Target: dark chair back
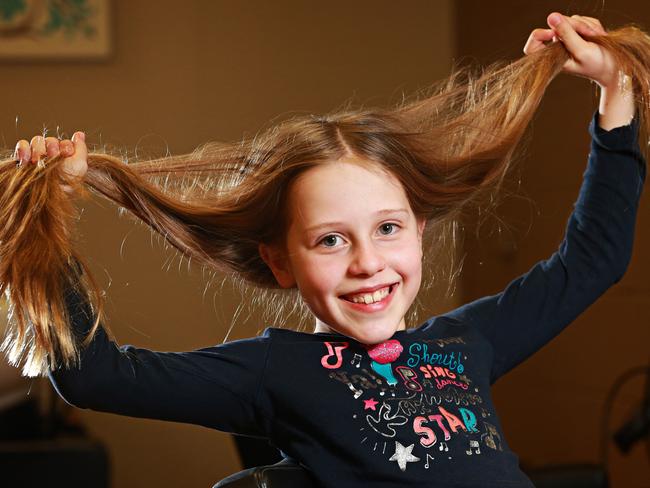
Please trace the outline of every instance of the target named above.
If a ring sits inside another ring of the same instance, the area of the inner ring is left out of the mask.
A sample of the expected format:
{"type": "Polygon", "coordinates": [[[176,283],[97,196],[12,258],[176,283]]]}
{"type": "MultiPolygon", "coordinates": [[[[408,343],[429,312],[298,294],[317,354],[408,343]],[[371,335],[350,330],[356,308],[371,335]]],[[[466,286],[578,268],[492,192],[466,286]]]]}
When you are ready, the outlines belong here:
{"type": "Polygon", "coordinates": [[[285,488],[289,487],[296,488],[318,488],[308,471],[290,458],[286,458],[275,464],[250,468],[231,475],[217,483],[213,488],[285,488]]]}

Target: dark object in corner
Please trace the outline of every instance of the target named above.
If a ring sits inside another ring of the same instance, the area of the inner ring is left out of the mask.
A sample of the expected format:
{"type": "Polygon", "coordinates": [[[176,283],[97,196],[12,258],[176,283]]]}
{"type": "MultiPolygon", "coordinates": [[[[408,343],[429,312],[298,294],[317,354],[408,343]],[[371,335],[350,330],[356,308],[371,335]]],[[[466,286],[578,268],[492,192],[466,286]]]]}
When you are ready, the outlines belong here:
{"type": "Polygon", "coordinates": [[[63,413],[72,407],[66,407],[62,413],[56,407],[56,399],[53,395],[47,415],[41,415],[35,399],[29,398],[0,412],[0,460],[1,486],[27,488],[109,488],[110,463],[107,449],[98,441],[88,436],[83,426],[70,422],[63,413]]]}
{"type": "Polygon", "coordinates": [[[53,488],[109,488],[109,463],[106,448],[100,443],[84,437],[70,437],[38,440],[0,442],[0,471],[2,475],[2,486],[28,488],[44,487],[53,488]]]}
{"type": "Polygon", "coordinates": [[[573,465],[565,465],[549,466],[541,468],[529,469],[522,469],[532,481],[536,488],[609,488],[609,482],[607,474],[605,470],[601,465],[593,464],[577,464],[573,465]]]}

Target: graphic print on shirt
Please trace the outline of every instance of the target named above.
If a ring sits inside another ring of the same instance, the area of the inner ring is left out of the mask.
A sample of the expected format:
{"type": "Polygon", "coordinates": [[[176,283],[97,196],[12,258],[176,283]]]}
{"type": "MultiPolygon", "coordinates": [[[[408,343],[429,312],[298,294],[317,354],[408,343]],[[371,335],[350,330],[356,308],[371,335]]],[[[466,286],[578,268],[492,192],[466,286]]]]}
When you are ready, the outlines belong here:
{"type": "Polygon", "coordinates": [[[503,450],[500,436],[496,427],[487,421],[491,414],[483,405],[484,401],[465,368],[467,358],[459,347],[466,344],[462,337],[451,337],[433,340],[422,340],[411,343],[406,351],[399,340],[392,339],[373,346],[362,345],[365,351],[355,352],[348,342],[323,342],[325,352],[320,359],[321,366],[328,371],[329,377],[345,385],[359,406],[351,416],[359,422],[360,442],[380,454],[402,471],[416,464],[422,464],[425,469],[445,459],[452,459],[453,455],[480,456],[488,450],[503,450]]]}

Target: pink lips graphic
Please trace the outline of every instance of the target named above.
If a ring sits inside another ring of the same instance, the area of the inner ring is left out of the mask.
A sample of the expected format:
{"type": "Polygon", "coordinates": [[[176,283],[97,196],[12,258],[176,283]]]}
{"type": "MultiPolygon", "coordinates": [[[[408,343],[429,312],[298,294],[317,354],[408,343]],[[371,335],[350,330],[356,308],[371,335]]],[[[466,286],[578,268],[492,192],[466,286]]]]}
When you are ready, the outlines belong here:
{"type": "Polygon", "coordinates": [[[403,350],[401,343],[398,340],[392,339],[376,345],[364,345],[371,359],[380,364],[387,364],[396,361],[399,357],[403,350]]]}

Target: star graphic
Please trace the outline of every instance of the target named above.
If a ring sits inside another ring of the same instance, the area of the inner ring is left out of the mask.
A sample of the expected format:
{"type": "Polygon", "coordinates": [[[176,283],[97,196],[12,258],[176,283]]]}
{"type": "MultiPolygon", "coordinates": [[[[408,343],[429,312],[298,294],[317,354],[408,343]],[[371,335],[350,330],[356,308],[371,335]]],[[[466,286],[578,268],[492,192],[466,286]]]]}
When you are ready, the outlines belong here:
{"type": "Polygon", "coordinates": [[[369,409],[376,410],[376,406],[378,403],[380,403],[372,398],[368,400],[364,400],[364,410],[369,409]]]}
{"type": "Polygon", "coordinates": [[[404,447],[399,441],[395,441],[395,454],[388,461],[397,461],[398,465],[402,472],[406,470],[407,462],[413,462],[418,461],[421,459],[411,454],[414,444],[412,444],[408,447],[404,447]]]}

